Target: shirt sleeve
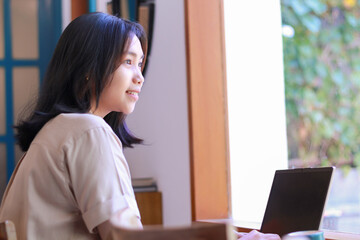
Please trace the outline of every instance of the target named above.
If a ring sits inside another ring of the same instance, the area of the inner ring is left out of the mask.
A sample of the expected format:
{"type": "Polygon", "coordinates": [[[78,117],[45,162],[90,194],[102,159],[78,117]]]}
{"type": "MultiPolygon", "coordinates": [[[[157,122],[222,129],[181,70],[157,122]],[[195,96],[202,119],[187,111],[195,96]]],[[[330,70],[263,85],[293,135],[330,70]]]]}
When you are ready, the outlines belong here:
{"type": "Polygon", "coordinates": [[[93,232],[94,228],[103,222],[110,219],[113,214],[120,210],[128,208],[133,209],[135,214],[140,218],[131,184],[131,179],[128,166],[123,154],[121,143],[115,135],[106,128],[95,128],[87,131],[77,139],[76,139],[68,146],[67,153],[67,161],[71,183],[76,200],[84,221],[89,231],[93,232]]]}

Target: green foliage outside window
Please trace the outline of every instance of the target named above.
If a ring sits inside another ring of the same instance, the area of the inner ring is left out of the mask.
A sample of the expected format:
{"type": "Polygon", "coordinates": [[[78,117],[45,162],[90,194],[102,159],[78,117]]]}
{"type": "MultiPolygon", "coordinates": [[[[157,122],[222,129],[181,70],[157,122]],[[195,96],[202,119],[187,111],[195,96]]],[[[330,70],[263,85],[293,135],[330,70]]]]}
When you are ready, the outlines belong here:
{"type": "Polygon", "coordinates": [[[285,84],[287,124],[289,158],[297,165],[306,166],[323,166],[334,165],[340,167],[360,167],[360,161],[360,28],[360,7],[357,0],[282,0],[282,24],[293,27],[295,34],[291,37],[283,36],[285,84]],[[296,164],[297,159],[301,164],[296,164]]]}

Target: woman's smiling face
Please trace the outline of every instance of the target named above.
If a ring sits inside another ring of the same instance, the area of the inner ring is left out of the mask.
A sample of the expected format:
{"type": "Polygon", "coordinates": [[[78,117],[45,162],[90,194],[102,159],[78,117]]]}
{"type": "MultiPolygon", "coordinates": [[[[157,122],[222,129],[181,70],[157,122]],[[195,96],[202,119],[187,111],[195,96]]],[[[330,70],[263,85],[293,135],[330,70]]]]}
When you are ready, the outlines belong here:
{"type": "Polygon", "coordinates": [[[99,103],[96,109],[92,106],[93,113],[104,118],[109,113],[114,111],[117,112],[121,112],[125,114],[129,114],[133,112],[136,103],[139,98],[139,94],[141,90],[144,80],[142,73],[142,66],[144,55],[139,39],[135,36],[133,36],[129,43],[127,50],[124,53],[122,57],[122,61],[118,68],[114,71],[112,79],[102,92],[99,99],[99,103]]]}

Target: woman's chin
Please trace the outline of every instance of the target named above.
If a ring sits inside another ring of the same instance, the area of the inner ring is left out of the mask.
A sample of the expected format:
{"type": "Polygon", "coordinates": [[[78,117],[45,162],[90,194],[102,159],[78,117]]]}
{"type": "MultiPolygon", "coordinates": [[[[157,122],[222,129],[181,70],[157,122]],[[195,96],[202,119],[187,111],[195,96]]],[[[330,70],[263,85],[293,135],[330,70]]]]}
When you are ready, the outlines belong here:
{"type": "Polygon", "coordinates": [[[125,109],[122,111],[121,112],[126,115],[127,115],[131,114],[134,110],[135,107],[133,107],[131,108],[125,109]]]}

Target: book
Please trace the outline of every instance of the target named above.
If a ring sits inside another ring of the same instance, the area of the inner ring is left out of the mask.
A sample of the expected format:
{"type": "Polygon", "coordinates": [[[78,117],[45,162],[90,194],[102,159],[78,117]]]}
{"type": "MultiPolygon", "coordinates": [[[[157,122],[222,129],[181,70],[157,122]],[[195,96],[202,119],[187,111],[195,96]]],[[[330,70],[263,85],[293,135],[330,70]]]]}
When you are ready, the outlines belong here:
{"type": "Polygon", "coordinates": [[[152,186],[156,185],[156,182],[154,178],[133,178],[132,181],[132,186],[135,187],[141,187],[152,186]]]}
{"type": "Polygon", "coordinates": [[[132,179],[132,185],[135,193],[136,192],[152,192],[157,191],[157,186],[156,182],[154,178],[136,178],[132,179]]]}
{"type": "Polygon", "coordinates": [[[139,187],[133,187],[135,193],[138,192],[156,192],[157,190],[157,186],[155,185],[151,185],[153,186],[139,187]]]}

